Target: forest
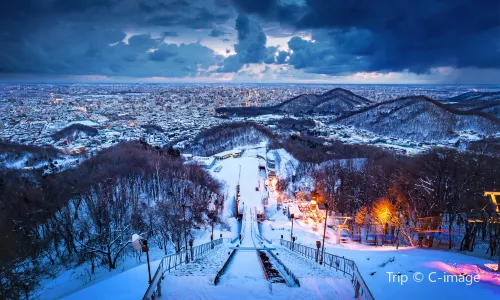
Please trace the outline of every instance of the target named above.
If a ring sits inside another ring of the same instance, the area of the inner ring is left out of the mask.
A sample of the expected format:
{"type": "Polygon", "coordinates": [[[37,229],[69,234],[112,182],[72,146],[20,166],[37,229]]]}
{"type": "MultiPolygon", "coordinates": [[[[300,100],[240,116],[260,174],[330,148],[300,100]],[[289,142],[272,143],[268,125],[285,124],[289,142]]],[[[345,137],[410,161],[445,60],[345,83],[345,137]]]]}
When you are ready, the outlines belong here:
{"type": "Polygon", "coordinates": [[[196,136],[193,142],[188,145],[184,150],[195,155],[208,156],[244,145],[250,145],[257,144],[263,141],[272,139],[276,136],[266,127],[254,122],[234,122],[232,123],[226,123],[205,130],[196,136]]]}
{"type": "Polygon", "coordinates": [[[49,174],[40,170],[2,169],[0,176],[0,234],[3,238],[0,248],[0,295],[7,299],[28,299],[41,279],[55,274],[60,266],[68,267],[90,261],[92,274],[98,266],[111,270],[117,268],[122,258],[127,255],[141,255],[130,247],[130,238],[133,233],[139,233],[165,252],[182,250],[184,238],[182,224],[179,219],[183,218],[182,204],[192,205],[187,214],[187,234],[209,222],[216,222],[224,200],[217,182],[202,168],[196,165],[186,165],[172,149],[155,149],[144,143],[130,142],[107,149],[88,159],[75,168],[49,174]]]}
{"type": "Polygon", "coordinates": [[[302,136],[292,136],[280,142],[275,141],[270,145],[274,148],[284,148],[299,161],[295,174],[289,178],[282,178],[279,182],[279,188],[284,192],[296,191],[303,178],[311,178],[314,184],[311,195],[318,203],[329,203],[330,214],[352,217],[350,224],[351,234],[377,234],[394,236],[399,245],[413,245],[419,234],[430,240],[438,236],[445,248],[461,251],[474,251],[476,247],[493,258],[500,250],[500,228],[494,206],[489,197],[484,196],[484,191],[497,191],[500,186],[500,164],[497,155],[438,148],[415,156],[400,155],[369,146],[326,143],[319,138],[302,136]]]}
{"type": "Polygon", "coordinates": [[[62,129],[56,132],[52,135],[53,140],[58,141],[64,138],[67,138],[72,136],[79,132],[83,132],[88,135],[90,136],[94,136],[98,134],[98,130],[96,128],[82,124],[76,123],[62,129]]]}

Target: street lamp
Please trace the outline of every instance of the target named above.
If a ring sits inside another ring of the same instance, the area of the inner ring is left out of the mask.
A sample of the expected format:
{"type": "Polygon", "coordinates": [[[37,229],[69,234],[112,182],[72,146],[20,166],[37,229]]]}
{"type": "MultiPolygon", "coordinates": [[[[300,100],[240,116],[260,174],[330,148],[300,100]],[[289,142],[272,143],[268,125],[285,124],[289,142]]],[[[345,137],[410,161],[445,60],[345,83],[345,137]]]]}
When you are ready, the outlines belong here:
{"type": "Polygon", "coordinates": [[[325,238],[327,225],[328,208],[328,204],[326,202],[325,205],[325,217],[324,232],[323,236],[322,251],[320,262],[321,265],[323,263],[324,253],[325,238]]]}
{"type": "Polygon", "coordinates": [[[293,228],[294,218],[294,214],[290,214],[292,224],[291,228],[291,232],[290,237],[292,243],[293,241],[293,237],[292,239],[293,235],[293,228]]]}
{"type": "Polygon", "coordinates": [[[319,250],[321,246],[321,242],[320,241],[316,241],[316,246],[317,248],[315,260],[317,264],[318,261],[318,258],[319,250]]]}
{"type": "Polygon", "coordinates": [[[185,242],[186,260],[186,264],[189,263],[188,248],[187,234],[186,229],[186,218],[185,209],[193,206],[189,204],[184,204],[182,205],[183,211],[183,216],[184,216],[183,220],[184,232],[185,242]]]}
{"type": "Polygon", "coordinates": [[[214,224],[217,218],[217,211],[214,205],[212,208],[211,206],[208,214],[209,218],[211,221],[211,234],[210,238],[211,242],[211,247],[213,250],[214,246],[213,242],[214,238],[214,224]]]}
{"type": "Polygon", "coordinates": [[[149,250],[148,243],[147,239],[142,238],[139,234],[133,234],[132,237],[132,247],[136,250],[141,250],[146,253],[148,269],[149,279],[149,284],[153,283],[152,282],[150,265],[149,254],[149,250]]]}
{"type": "MultiPolygon", "coordinates": [[[[497,214],[500,214],[500,204],[496,197],[499,196],[500,198],[500,192],[490,191],[485,191],[484,196],[490,196],[491,198],[492,203],[496,206],[496,210],[497,214]]],[[[499,253],[498,261],[497,272],[500,272],[500,255],[499,253]]]]}

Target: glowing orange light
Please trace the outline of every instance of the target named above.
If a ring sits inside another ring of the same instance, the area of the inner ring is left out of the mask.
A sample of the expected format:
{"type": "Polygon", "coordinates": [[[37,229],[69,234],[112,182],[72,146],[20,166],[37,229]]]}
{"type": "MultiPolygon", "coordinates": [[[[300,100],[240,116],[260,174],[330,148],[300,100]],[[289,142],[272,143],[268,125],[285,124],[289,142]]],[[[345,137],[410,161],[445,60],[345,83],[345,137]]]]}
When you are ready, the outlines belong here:
{"type": "Polygon", "coordinates": [[[373,211],[374,215],[378,221],[382,224],[388,223],[388,222],[393,214],[393,207],[389,200],[385,198],[381,198],[375,203],[373,207],[373,211]]]}

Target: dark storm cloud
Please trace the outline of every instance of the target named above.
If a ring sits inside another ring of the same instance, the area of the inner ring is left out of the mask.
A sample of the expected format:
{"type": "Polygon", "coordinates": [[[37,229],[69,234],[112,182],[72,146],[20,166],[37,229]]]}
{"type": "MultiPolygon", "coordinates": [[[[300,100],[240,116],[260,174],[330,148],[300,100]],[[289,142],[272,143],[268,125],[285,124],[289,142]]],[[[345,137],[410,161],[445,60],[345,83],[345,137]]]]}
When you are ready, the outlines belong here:
{"type": "Polygon", "coordinates": [[[218,70],[218,72],[222,72],[226,73],[235,72],[239,71],[244,65],[241,61],[238,55],[236,54],[237,55],[232,55],[228,57],[223,61],[222,65],[218,70]]]}
{"type": "Polygon", "coordinates": [[[162,33],[162,36],[165,37],[177,37],[180,35],[176,32],[168,31],[166,31],[162,33]]]}
{"type": "Polygon", "coordinates": [[[115,0],[5,0],[0,9],[0,73],[89,74],[128,76],[194,76],[218,63],[220,72],[236,72],[248,63],[268,63],[289,64],[306,72],[336,75],[372,71],[383,72],[407,70],[417,73],[426,73],[433,67],[452,66],[457,68],[500,69],[500,25],[498,0],[420,0],[381,0],[375,1],[349,0],[134,0],[127,1],[115,0]],[[202,39],[208,36],[224,37],[222,41],[228,42],[234,38],[226,26],[232,26],[238,13],[235,27],[237,34],[234,54],[223,61],[212,50],[199,44],[168,45],[150,35],[141,35],[130,38],[129,43],[124,43],[125,32],[156,32],[155,37],[176,37],[177,32],[187,36],[190,29],[202,39]],[[267,38],[262,28],[272,37],[283,37],[294,31],[311,32],[313,41],[295,37],[289,42],[290,52],[279,52],[277,56],[275,47],[266,47],[267,38]]]}
{"type": "Polygon", "coordinates": [[[229,33],[226,32],[218,29],[212,29],[209,34],[209,36],[214,37],[220,37],[225,35],[229,33]]]}
{"type": "Polygon", "coordinates": [[[158,49],[153,52],[150,53],[150,59],[154,61],[164,61],[169,58],[174,56],[178,53],[170,51],[161,49],[158,49]]]}
{"type": "MultiPolygon", "coordinates": [[[[171,1],[149,0],[136,1],[96,0],[85,1],[55,0],[40,1],[32,0],[16,0],[3,3],[0,15],[0,73],[62,74],[67,75],[101,75],[143,77],[156,76],[172,76],[177,77],[194,76],[222,60],[210,49],[197,43],[191,44],[172,45],[164,44],[161,39],[145,35],[136,35],[129,38],[128,43],[121,42],[125,37],[124,28],[137,30],[147,26],[147,20],[171,14],[175,15],[174,25],[195,28],[204,27],[208,28],[229,18],[228,10],[216,11],[210,8],[214,6],[214,1],[171,1]]],[[[177,35],[166,27],[162,37],[177,35]]]]}
{"type": "Polygon", "coordinates": [[[237,16],[235,27],[237,34],[238,43],[234,45],[234,47],[236,54],[226,58],[222,67],[218,70],[221,72],[234,72],[239,70],[243,65],[251,63],[258,63],[262,62],[269,63],[274,63],[274,53],[277,49],[274,47],[266,47],[267,38],[262,28],[258,22],[249,18],[247,15],[241,14],[237,16]]]}
{"type": "Polygon", "coordinates": [[[372,66],[371,56],[379,50],[374,43],[372,33],[364,29],[357,29],[353,28],[349,30],[336,30],[332,31],[320,30],[314,30],[312,36],[313,42],[299,37],[293,37],[287,44],[292,53],[279,53],[277,62],[287,56],[289,57],[287,63],[294,66],[297,69],[302,69],[309,73],[330,74],[334,75],[370,71],[379,71],[372,66]]]}
{"type": "Polygon", "coordinates": [[[346,74],[361,71],[365,71],[369,68],[365,58],[347,54],[333,44],[327,33],[323,34],[313,34],[313,38],[315,42],[305,40],[299,37],[292,38],[288,44],[289,48],[293,51],[289,55],[288,64],[292,65],[297,69],[302,69],[309,73],[330,74],[346,74]]]}
{"type": "Polygon", "coordinates": [[[284,64],[286,60],[289,55],[289,53],[285,51],[280,51],[277,56],[276,59],[276,63],[279,64],[284,64]]]}
{"type": "Polygon", "coordinates": [[[347,72],[364,71],[400,71],[406,69],[418,73],[427,72],[430,68],[442,66],[493,68],[500,68],[500,32],[499,5],[497,0],[480,0],[476,1],[464,0],[435,1],[431,0],[415,1],[411,0],[347,1],[307,0],[301,6],[299,2],[289,1],[287,5],[277,1],[233,0],[240,11],[256,14],[268,20],[277,21],[294,26],[298,29],[312,29],[314,33],[328,31],[330,34],[317,34],[318,45],[306,43],[308,49],[298,54],[292,54],[290,63],[309,72],[319,73],[327,71],[334,75],[339,71],[347,72]],[[339,59],[341,57],[353,63],[351,70],[339,59]],[[282,14],[287,9],[294,12],[293,14],[282,14]],[[326,66],[325,63],[337,65],[326,66]]]}
{"type": "Polygon", "coordinates": [[[89,9],[104,8],[111,8],[119,2],[118,0],[95,0],[77,1],[57,0],[53,2],[55,10],[63,12],[78,12],[89,9]]]}
{"type": "Polygon", "coordinates": [[[232,2],[234,3],[236,7],[242,10],[247,13],[256,13],[263,14],[268,13],[277,8],[277,1],[273,0],[254,0],[250,1],[244,0],[233,0],[232,2]]]}
{"type": "Polygon", "coordinates": [[[211,11],[205,8],[197,8],[190,12],[182,12],[186,14],[170,13],[170,12],[152,17],[147,20],[147,23],[151,25],[164,26],[168,27],[171,26],[178,26],[190,28],[195,29],[204,29],[211,28],[217,24],[223,24],[231,18],[231,14],[227,13],[219,13],[211,11]]]}
{"type": "Polygon", "coordinates": [[[266,54],[266,36],[259,23],[251,19],[245,15],[239,15],[236,20],[236,25],[235,27],[237,32],[238,42],[234,47],[240,58],[243,63],[256,63],[263,59],[266,54]]]}

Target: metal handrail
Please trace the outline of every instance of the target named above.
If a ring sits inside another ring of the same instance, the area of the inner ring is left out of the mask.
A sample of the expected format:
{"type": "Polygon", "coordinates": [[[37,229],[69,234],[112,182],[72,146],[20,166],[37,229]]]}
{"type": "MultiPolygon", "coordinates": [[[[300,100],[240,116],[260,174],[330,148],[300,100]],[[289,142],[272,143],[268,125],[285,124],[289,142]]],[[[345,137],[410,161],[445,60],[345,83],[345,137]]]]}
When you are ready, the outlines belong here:
{"type": "Polygon", "coordinates": [[[225,241],[227,242],[231,240],[228,238],[220,238],[213,241],[209,242],[190,248],[186,256],[186,249],[174,254],[168,255],[162,258],[153,278],[146,291],[143,297],[143,300],[148,300],[153,299],[157,296],[161,296],[161,282],[163,279],[165,273],[177,268],[179,266],[186,263],[186,259],[187,255],[190,262],[202,255],[210,251],[216,246],[221,245],[225,241]]]}
{"type": "Polygon", "coordinates": [[[280,244],[308,258],[313,259],[317,262],[318,260],[322,261],[322,265],[333,268],[337,271],[340,271],[351,277],[351,281],[355,289],[355,298],[359,298],[369,300],[375,300],[364,280],[355,262],[352,260],[329,253],[324,252],[323,259],[319,250],[296,243],[281,239],[280,244]]]}
{"type": "Polygon", "coordinates": [[[242,225],[240,231],[240,242],[241,244],[241,240],[242,242],[245,236],[246,221],[246,209],[247,208],[243,207],[242,212],[242,222],[241,220],[242,225]]]}

